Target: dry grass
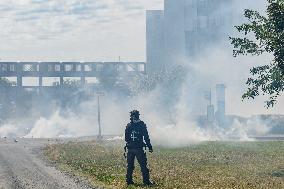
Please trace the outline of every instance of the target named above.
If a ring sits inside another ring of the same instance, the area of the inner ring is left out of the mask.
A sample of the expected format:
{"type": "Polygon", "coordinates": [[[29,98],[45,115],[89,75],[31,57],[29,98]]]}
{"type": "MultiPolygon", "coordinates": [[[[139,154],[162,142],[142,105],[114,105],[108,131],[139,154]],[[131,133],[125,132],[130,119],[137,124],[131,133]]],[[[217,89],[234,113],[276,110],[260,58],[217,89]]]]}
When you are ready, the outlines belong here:
{"type": "MultiPolygon", "coordinates": [[[[277,189],[284,188],[284,142],[245,142],[241,143],[207,142],[185,148],[172,149],[156,147],[154,154],[148,154],[148,159],[151,172],[151,179],[157,184],[156,188],[190,188],[194,189],[199,188],[232,188],[277,189]]],[[[94,186],[103,186],[106,188],[125,188],[125,182],[126,162],[123,156],[123,144],[113,143],[98,144],[94,142],[86,142],[84,143],[70,143],[47,146],[44,151],[45,155],[60,168],[84,177],[87,177],[94,186]]],[[[137,164],[134,178],[137,183],[142,183],[138,165],[137,164]]],[[[142,185],[130,188],[140,188],[142,185]]]]}

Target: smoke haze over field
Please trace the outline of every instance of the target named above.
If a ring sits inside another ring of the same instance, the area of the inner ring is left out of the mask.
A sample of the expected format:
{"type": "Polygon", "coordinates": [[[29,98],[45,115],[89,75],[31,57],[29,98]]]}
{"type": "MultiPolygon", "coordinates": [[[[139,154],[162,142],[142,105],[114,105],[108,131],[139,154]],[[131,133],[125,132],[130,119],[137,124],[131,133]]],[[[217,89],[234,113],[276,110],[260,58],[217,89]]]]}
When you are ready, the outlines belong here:
{"type": "MultiPolygon", "coordinates": [[[[226,140],[233,137],[243,140],[251,140],[248,136],[257,135],[264,135],[269,133],[271,129],[270,124],[257,118],[252,118],[245,121],[234,119],[231,127],[225,128],[219,128],[199,127],[198,118],[206,113],[206,107],[208,103],[203,96],[204,91],[212,89],[214,98],[215,85],[223,82],[226,86],[226,104],[227,114],[237,115],[247,117],[258,114],[280,114],[284,112],[284,96],[280,97],[276,106],[272,109],[265,109],[264,104],[266,97],[259,97],[253,101],[249,100],[242,101],[241,96],[246,90],[245,82],[249,75],[249,69],[254,66],[268,64],[271,56],[267,55],[256,57],[246,57],[232,58],[232,49],[227,38],[219,43],[209,47],[198,58],[190,59],[183,57],[176,57],[176,64],[179,68],[177,72],[162,76],[175,78],[178,82],[164,83],[158,84],[154,89],[147,93],[141,93],[134,97],[127,97],[114,93],[101,97],[102,130],[105,135],[123,135],[124,129],[129,120],[129,112],[133,109],[138,109],[141,113],[141,119],[147,124],[151,137],[155,144],[173,146],[184,146],[196,142],[207,140],[226,140]]],[[[12,24],[14,28],[11,36],[4,32],[0,33],[2,44],[11,44],[0,48],[0,55],[5,60],[19,59],[24,60],[52,60],[56,59],[79,60],[115,60],[119,55],[130,60],[144,60],[145,39],[145,8],[154,9],[162,9],[163,2],[159,0],[134,0],[129,1],[123,0],[119,1],[113,0],[101,1],[97,4],[87,0],[79,1],[75,0],[70,4],[65,1],[49,1],[50,9],[39,11],[48,1],[41,1],[37,3],[33,1],[12,1],[16,8],[4,6],[9,2],[0,3],[0,7],[9,15],[5,21],[12,24]],[[54,27],[43,30],[39,25],[29,28],[34,22],[38,24],[43,20],[54,27]],[[63,18],[59,18],[53,6],[65,7],[63,18]],[[23,25],[26,32],[20,33],[14,30],[23,25]],[[55,23],[52,22],[46,14],[56,16],[55,23]],[[16,23],[20,13],[25,15],[24,19],[16,23]],[[23,39],[23,46],[17,46],[19,37],[23,39]],[[31,37],[31,28],[38,34],[31,37]],[[97,10],[97,16],[91,13],[93,9],[97,10]],[[80,29],[75,24],[79,19],[80,29]],[[104,15],[108,15],[107,20],[103,19],[104,15]],[[119,19],[115,19],[116,15],[119,15],[119,19]]],[[[0,127],[0,136],[19,136],[40,138],[92,136],[98,134],[97,111],[97,102],[95,97],[79,104],[76,110],[62,109],[58,106],[49,108],[50,102],[43,103],[42,107],[47,109],[48,113],[38,116],[36,108],[34,114],[28,121],[14,120],[0,127]]],[[[240,10],[240,16],[243,9],[247,7],[263,11],[265,7],[266,0],[236,1],[228,7],[224,7],[222,11],[240,10]]],[[[242,22],[242,17],[237,21],[242,22]]],[[[134,86],[138,84],[134,82],[134,86]]]]}

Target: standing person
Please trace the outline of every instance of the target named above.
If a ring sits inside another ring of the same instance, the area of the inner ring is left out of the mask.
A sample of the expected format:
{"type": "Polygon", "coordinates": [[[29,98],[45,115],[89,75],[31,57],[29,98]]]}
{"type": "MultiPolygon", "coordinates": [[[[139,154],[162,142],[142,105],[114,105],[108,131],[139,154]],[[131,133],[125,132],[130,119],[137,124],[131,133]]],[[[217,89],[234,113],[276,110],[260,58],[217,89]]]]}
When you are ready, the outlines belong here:
{"type": "Polygon", "coordinates": [[[139,111],[135,110],[134,110],[130,112],[130,123],[127,124],[125,131],[125,137],[126,145],[125,150],[126,148],[128,149],[127,156],[127,172],[126,179],[127,185],[131,185],[134,184],[132,176],[133,175],[134,167],[134,163],[135,157],[137,158],[138,162],[140,165],[143,178],[143,183],[148,186],[153,185],[150,180],[149,177],[149,170],[147,166],[147,159],[146,154],[143,149],[144,147],[148,147],[149,148],[149,152],[152,153],[153,149],[150,141],[146,125],[144,122],[139,119],[139,111]]]}

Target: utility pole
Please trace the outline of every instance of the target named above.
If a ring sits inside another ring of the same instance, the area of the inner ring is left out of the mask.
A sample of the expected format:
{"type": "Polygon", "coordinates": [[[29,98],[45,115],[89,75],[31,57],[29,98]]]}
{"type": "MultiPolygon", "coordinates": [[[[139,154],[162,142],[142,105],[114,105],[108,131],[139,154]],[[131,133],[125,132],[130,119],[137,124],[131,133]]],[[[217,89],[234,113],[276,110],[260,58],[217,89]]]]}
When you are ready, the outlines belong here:
{"type": "Polygon", "coordinates": [[[97,98],[98,108],[98,122],[99,130],[98,139],[101,140],[102,139],[101,130],[101,125],[100,110],[100,97],[98,94],[97,98]]]}
{"type": "Polygon", "coordinates": [[[97,92],[97,98],[98,112],[98,122],[99,130],[98,137],[97,137],[100,142],[102,140],[102,136],[101,123],[101,116],[100,101],[100,96],[104,96],[104,93],[100,92],[97,92]]]}

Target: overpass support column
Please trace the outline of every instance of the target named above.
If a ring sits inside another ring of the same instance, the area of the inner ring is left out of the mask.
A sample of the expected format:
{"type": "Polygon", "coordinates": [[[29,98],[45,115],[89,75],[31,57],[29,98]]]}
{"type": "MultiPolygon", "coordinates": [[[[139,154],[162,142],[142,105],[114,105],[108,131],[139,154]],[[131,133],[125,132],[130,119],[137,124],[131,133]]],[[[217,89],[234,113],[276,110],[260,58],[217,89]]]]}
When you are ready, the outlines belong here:
{"type": "Polygon", "coordinates": [[[41,95],[42,91],[43,81],[41,75],[39,78],[39,92],[41,95]]]}
{"type": "Polygon", "coordinates": [[[64,83],[64,77],[62,75],[60,78],[60,85],[62,86],[64,83]]]}
{"type": "Polygon", "coordinates": [[[63,86],[64,84],[64,76],[63,78],[65,70],[65,66],[61,61],[60,66],[60,71],[61,73],[60,76],[61,74],[60,79],[60,86],[63,86]]]}
{"type": "Polygon", "coordinates": [[[39,77],[39,87],[41,88],[43,85],[43,78],[41,77],[39,77]]]}
{"type": "Polygon", "coordinates": [[[17,78],[17,87],[22,87],[23,85],[22,79],[23,75],[23,65],[21,63],[17,63],[19,64],[16,64],[17,78]]]}
{"type": "Polygon", "coordinates": [[[22,77],[23,76],[17,76],[17,85],[18,87],[22,87],[23,86],[22,77]]]}
{"type": "Polygon", "coordinates": [[[82,64],[80,65],[81,69],[81,84],[83,87],[86,83],[86,78],[84,74],[85,72],[85,64],[82,64]]]}
{"type": "Polygon", "coordinates": [[[81,77],[81,84],[82,86],[85,85],[86,81],[85,77],[81,77]]]}

